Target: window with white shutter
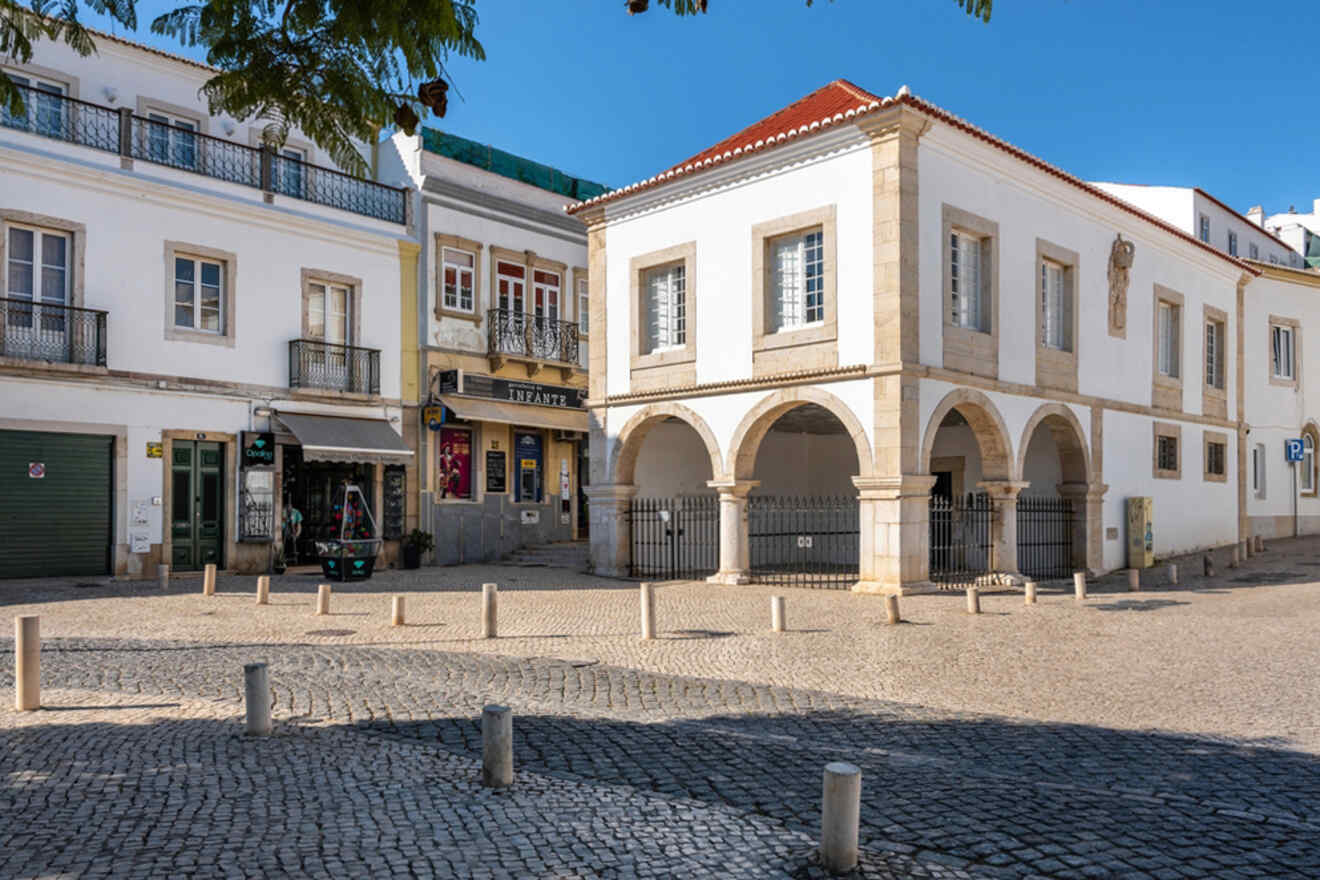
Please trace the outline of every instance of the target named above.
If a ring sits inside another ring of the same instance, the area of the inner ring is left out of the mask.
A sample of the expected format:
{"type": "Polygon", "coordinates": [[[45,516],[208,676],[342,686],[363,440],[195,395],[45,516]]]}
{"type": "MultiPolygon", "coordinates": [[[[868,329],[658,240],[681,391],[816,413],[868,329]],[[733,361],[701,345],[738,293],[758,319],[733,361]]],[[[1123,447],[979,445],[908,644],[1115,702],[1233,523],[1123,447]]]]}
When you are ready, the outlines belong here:
{"type": "Polygon", "coordinates": [[[1179,329],[1181,308],[1176,304],[1160,301],[1158,305],[1159,313],[1159,333],[1158,368],[1160,375],[1172,378],[1180,377],[1180,350],[1179,329]]]}
{"type": "Polygon", "coordinates": [[[1040,331],[1040,343],[1047,347],[1060,350],[1069,350],[1070,306],[1067,288],[1065,282],[1065,266],[1046,260],[1040,263],[1041,326],[1040,331]]]}
{"type": "Polygon", "coordinates": [[[686,342],[686,285],[685,266],[681,263],[646,271],[643,276],[645,308],[645,332],[643,340],[642,353],[647,354],[684,346],[686,342]]]}
{"type": "Polygon", "coordinates": [[[1295,374],[1294,365],[1294,333],[1293,328],[1274,324],[1271,328],[1272,354],[1272,371],[1275,378],[1286,380],[1292,380],[1295,374]]]}
{"type": "Polygon", "coordinates": [[[983,239],[955,229],[950,235],[950,321],[955,326],[984,331],[988,329],[984,314],[983,239]]]}

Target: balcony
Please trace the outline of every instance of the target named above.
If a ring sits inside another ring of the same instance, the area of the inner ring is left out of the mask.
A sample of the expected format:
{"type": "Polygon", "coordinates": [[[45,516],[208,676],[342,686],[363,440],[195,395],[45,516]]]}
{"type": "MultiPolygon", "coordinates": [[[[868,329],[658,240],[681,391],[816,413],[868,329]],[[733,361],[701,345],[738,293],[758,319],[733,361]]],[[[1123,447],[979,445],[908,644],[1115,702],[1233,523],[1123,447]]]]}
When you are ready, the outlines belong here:
{"type": "Polygon", "coordinates": [[[0,357],[18,359],[105,367],[107,362],[107,312],[17,298],[0,298],[0,357]]]}
{"type": "Polygon", "coordinates": [[[14,115],[7,106],[0,108],[0,126],[91,148],[135,160],[157,164],[274,194],[286,196],[398,224],[407,224],[408,191],[348,175],[343,172],[211,136],[186,128],[136,116],[129,108],[114,109],[16,84],[24,96],[25,112],[14,115]]]}
{"type": "Polygon", "coordinates": [[[380,350],[343,345],[316,340],[300,339],[289,341],[289,387],[295,389],[318,389],[368,395],[380,395],[380,350]]]}
{"type": "Polygon", "coordinates": [[[529,378],[548,366],[559,368],[564,378],[568,378],[579,365],[579,329],[577,324],[532,315],[508,309],[492,309],[487,312],[488,326],[488,357],[494,370],[511,360],[526,363],[529,378]]]}

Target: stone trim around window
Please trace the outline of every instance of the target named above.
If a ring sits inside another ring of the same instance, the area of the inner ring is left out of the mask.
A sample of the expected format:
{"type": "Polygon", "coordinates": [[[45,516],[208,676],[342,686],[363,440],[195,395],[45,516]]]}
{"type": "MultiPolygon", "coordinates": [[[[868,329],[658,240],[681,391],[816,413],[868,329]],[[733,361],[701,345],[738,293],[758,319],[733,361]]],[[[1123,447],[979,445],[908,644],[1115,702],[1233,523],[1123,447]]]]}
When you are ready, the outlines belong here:
{"type": "Polygon", "coordinates": [[[998,379],[999,331],[998,313],[999,295],[999,228],[996,222],[952,206],[942,203],[941,254],[943,279],[941,305],[943,336],[943,368],[998,379]],[[952,324],[949,304],[952,293],[950,238],[956,228],[982,237],[981,272],[983,324],[988,314],[989,330],[977,330],[952,324]]]}
{"type": "MultiPolygon", "coordinates": [[[[1298,482],[1299,494],[1304,497],[1316,497],[1320,492],[1320,467],[1316,467],[1320,459],[1320,432],[1314,422],[1308,421],[1301,431],[1303,438],[1307,436],[1311,437],[1313,444],[1312,473],[1311,490],[1301,488],[1300,476],[1298,482]]],[[[1305,458],[1298,466],[1305,463],[1305,458]]]]}
{"type": "Polygon", "coordinates": [[[1153,339],[1152,344],[1152,408],[1179,412],[1183,411],[1183,394],[1187,341],[1186,330],[1185,299],[1182,294],[1155,283],[1152,314],[1153,339]],[[1162,302],[1178,307],[1178,375],[1174,377],[1162,375],[1159,369],[1159,348],[1160,344],[1159,321],[1159,307],[1162,302]]]}
{"type": "Polygon", "coordinates": [[[70,306],[84,308],[85,282],[86,225],[79,222],[31,212],[0,207],[0,297],[8,297],[8,276],[6,250],[8,243],[8,234],[3,230],[11,223],[45,228],[70,234],[72,241],[69,268],[73,275],[70,287],[70,306]]]}
{"type": "Polygon", "coordinates": [[[435,306],[433,312],[437,321],[449,318],[471,322],[478,326],[483,323],[482,251],[485,245],[476,241],[453,235],[438,233],[434,235],[434,248],[435,306]],[[445,247],[466,251],[474,255],[473,276],[473,310],[469,312],[445,307],[443,296],[443,251],[445,247]]]}
{"type": "Polygon", "coordinates": [[[838,366],[837,333],[837,208],[833,204],[755,224],[751,229],[752,341],[754,376],[768,375],[791,369],[826,369],[838,366]],[[772,278],[773,268],[767,254],[772,240],[796,232],[804,232],[819,226],[822,234],[824,318],[818,325],[773,332],[768,326],[772,316],[774,287],[772,278]]]}
{"type": "Polygon", "coordinates": [[[209,135],[209,124],[210,118],[201,107],[186,107],[140,95],[137,98],[136,115],[145,119],[153,111],[163,113],[172,117],[184,118],[197,124],[199,132],[204,135],[209,135]]]}
{"type": "Polygon", "coordinates": [[[1227,419],[1228,349],[1228,316],[1226,311],[1206,304],[1203,308],[1202,335],[1202,415],[1210,416],[1221,419],[1227,419]],[[1220,355],[1223,387],[1217,387],[1211,384],[1213,378],[1205,374],[1205,351],[1204,336],[1206,325],[1213,321],[1220,324],[1222,329],[1220,355]]]}
{"type": "Polygon", "coordinates": [[[1076,252],[1037,237],[1034,279],[1036,362],[1036,383],[1040,386],[1075,392],[1078,386],[1078,362],[1079,330],[1077,300],[1079,257],[1076,252]],[[1066,321],[1066,348],[1062,350],[1043,345],[1040,338],[1040,329],[1043,318],[1040,285],[1041,264],[1047,260],[1064,267],[1064,288],[1066,321]]]}
{"type": "Polygon", "coordinates": [[[164,339],[171,341],[194,342],[231,347],[235,347],[237,257],[235,253],[200,245],[167,240],[164,244],[165,293],[164,304],[165,308],[164,339]],[[224,266],[224,288],[222,302],[224,327],[221,333],[213,333],[178,327],[174,323],[174,264],[176,256],[205,258],[221,262],[224,266]]]}
{"type": "Polygon", "coordinates": [[[1300,322],[1296,319],[1278,316],[1272,314],[1268,317],[1266,348],[1266,361],[1267,377],[1270,385],[1297,389],[1302,360],[1302,344],[1300,322]],[[1292,328],[1293,341],[1293,374],[1291,379],[1276,377],[1273,370],[1273,330],[1275,326],[1292,328]]]}
{"type": "Polygon", "coordinates": [[[661,388],[694,385],[696,378],[695,366],[697,329],[695,260],[696,256],[696,241],[684,243],[632,257],[629,264],[630,290],[630,332],[631,362],[630,391],[634,393],[661,388]],[[642,355],[640,349],[642,330],[641,319],[644,312],[641,278],[645,271],[681,262],[685,267],[685,309],[686,333],[684,347],[642,355]]]}
{"type": "Polygon", "coordinates": [[[360,345],[361,336],[362,296],[363,283],[360,278],[322,270],[302,268],[300,273],[301,305],[301,339],[309,338],[308,308],[310,296],[310,285],[315,282],[345,286],[349,289],[348,345],[353,346],[360,345]]]}
{"type": "Polygon", "coordinates": [[[1185,455],[1185,449],[1181,441],[1182,430],[1181,425],[1170,423],[1154,421],[1153,426],[1152,453],[1152,468],[1153,478],[1181,480],[1181,470],[1185,455]],[[1171,437],[1176,441],[1177,461],[1177,467],[1173,469],[1161,469],[1159,459],[1159,437],[1171,437]]]}
{"type": "MultiPolygon", "coordinates": [[[[1227,483],[1229,439],[1228,434],[1220,432],[1205,430],[1203,434],[1203,477],[1204,481],[1227,483]],[[1224,473],[1218,474],[1211,473],[1209,469],[1210,448],[1211,444],[1219,444],[1223,446],[1222,464],[1224,473]]],[[[1181,466],[1181,456],[1179,462],[1181,466]]]]}
{"type": "Polygon", "coordinates": [[[80,79],[64,71],[35,64],[19,62],[15,59],[5,59],[0,65],[0,67],[22,75],[25,74],[48,81],[63,84],[67,90],[67,96],[74,99],[80,99],[80,79]]]}

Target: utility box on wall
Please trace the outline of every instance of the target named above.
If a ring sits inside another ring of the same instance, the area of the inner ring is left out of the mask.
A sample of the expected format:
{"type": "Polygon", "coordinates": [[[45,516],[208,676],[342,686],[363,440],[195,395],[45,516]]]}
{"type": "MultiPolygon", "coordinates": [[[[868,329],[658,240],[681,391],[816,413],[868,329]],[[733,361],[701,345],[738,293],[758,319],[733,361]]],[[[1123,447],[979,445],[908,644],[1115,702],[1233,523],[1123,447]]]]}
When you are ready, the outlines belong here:
{"type": "Polygon", "coordinates": [[[1128,566],[1137,569],[1146,568],[1154,565],[1153,539],[1153,499],[1149,497],[1135,497],[1127,499],[1128,566]]]}

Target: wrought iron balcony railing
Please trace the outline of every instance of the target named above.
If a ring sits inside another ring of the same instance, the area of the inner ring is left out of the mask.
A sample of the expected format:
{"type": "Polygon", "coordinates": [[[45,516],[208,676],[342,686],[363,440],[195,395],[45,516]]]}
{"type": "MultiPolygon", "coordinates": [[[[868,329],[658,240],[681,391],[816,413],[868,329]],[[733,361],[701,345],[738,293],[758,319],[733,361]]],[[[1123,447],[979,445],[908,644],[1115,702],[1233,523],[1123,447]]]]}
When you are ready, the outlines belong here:
{"type": "Polygon", "coordinates": [[[346,174],[339,171],[215,137],[188,128],[134,115],[129,108],[113,109],[15,83],[24,96],[25,111],[15,114],[7,107],[0,107],[0,126],[23,131],[193,173],[400,224],[407,223],[408,191],[346,174]]]}
{"type": "Polygon", "coordinates": [[[376,395],[380,394],[380,350],[343,345],[316,340],[298,339],[289,342],[289,384],[291,388],[313,388],[376,395]]]}
{"type": "Polygon", "coordinates": [[[533,359],[577,366],[579,361],[579,326],[575,323],[540,317],[508,309],[490,309],[488,313],[488,350],[491,354],[533,359]]]}
{"type": "Polygon", "coordinates": [[[0,356],[28,360],[101,366],[107,363],[107,312],[18,298],[0,298],[0,356]]]}

